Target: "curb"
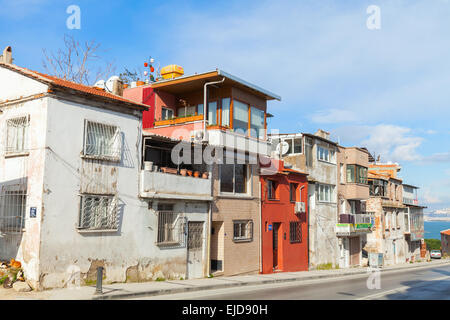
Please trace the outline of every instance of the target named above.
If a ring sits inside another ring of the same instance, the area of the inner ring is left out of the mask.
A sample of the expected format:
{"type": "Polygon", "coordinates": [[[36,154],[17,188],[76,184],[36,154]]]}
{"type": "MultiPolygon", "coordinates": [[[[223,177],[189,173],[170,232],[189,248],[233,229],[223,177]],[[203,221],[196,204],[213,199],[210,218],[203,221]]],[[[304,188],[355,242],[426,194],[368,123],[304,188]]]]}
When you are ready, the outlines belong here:
{"type": "MultiPolygon", "coordinates": [[[[178,288],[164,289],[150,290],[117,294],[94,295],[91,300],[111,300],[143,296],[154,296],[187,292],[212,290],[251,285],[258,285],[275,283],[294,282],[332,278],[337,278],[339,277],[356,275],[367,274],[367,269],[351,272],[335,274],[314,275],[303,277],[298,277],[279,279],[269,279],[257,281],[244,281],[236,283],[228,283],[212,285],[207,285],[178,288]]],[[[386,272],[403,270],[414,269],[424,269],[432,267],[450,264],[450,260],[445,262],[435,263],[430,265],[405,267],[395,267],[387,269],[380,269],[380,272],[386,272]]]]}

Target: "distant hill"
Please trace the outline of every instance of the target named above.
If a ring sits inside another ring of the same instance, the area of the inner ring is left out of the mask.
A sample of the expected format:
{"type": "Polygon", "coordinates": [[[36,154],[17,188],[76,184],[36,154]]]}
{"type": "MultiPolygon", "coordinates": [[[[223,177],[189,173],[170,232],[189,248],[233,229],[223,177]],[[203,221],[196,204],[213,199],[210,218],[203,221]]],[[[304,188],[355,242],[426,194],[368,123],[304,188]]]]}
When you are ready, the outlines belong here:
{"type": "Polygon", "coordinates": [[[424,221],[450,221],[450,208],[446,208],[444,209],[436,210],[432,212],[426,213],[424,213],[424,221]]]}

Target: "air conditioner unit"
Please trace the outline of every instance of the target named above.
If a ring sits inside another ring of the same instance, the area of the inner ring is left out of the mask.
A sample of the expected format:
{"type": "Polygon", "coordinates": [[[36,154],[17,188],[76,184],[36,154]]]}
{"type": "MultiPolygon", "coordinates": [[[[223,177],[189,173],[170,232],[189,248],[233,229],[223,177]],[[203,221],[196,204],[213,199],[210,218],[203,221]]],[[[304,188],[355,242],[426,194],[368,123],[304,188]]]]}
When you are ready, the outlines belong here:
{"type": "Polygon", "coordinates": [[[191,131],[191,142],[200,143],[206,140],[204,134],[203,130],[193,130],[195,131],[191,131]]]}
{"type": "Polygon", "coordinates": [[[305,202],[295,202],[295,213],[302,213],[306,212],[305,207],[305,202]]]}

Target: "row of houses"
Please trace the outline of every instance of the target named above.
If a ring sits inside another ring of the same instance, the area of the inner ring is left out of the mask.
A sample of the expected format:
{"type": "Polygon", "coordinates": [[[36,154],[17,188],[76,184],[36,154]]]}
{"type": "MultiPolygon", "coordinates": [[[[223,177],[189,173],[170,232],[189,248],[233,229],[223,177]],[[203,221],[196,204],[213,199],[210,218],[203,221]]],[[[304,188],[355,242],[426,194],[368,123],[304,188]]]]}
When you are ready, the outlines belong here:
{"type": "Polygon", "coordinates": [[[398,175],[401,166],[394,164],[379,164],[365,148],[342,146],[330,139],[329,133],[319,129],[316,133],[268,134],[267,125],[273,115],[268,112],[268,102],[282,99],[277,95],[221,70],[168,79],[124,89],[120,80],[113,79],[112,90],[81,85],[14,65],[9,46],[0,61],[0,207],[0,258],[20,260],[30,285],[37,289],[65,287],[72,271],[77,269],[86,283],[95,279],[97,267],[104,267],[105,282],[117,282],[196,278],[213,276],[312,270],[326,266],[342,268],[365,265],[370,256],[382,257],[385,265],[418,259],[423,235],[423,207],[417,203],[417,187],[404,184],[398,175]]]}

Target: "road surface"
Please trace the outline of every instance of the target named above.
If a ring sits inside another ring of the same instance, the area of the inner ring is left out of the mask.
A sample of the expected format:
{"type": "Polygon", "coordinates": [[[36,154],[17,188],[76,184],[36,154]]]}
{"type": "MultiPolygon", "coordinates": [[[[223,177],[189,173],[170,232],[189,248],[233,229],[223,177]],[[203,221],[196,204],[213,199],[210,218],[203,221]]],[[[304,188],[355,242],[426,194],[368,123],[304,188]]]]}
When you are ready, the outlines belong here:
{"type": "Polygon", "coordinates": [[[345,276],[339,278],[323,279],[298,282],[248,286],[244,286],[232,288],[183,293],[159,296],[141,297],[134,299],[194,300],[292,300],[317,299],[323,300],[331,299],[360,300],[367,299],[374,300],[382,299],[395,300],[418,299],[429,299],[450,300],[450,264],[445,266],[408,269],[397,271],[387,271],[379,273],[379,282],[374,272],[369,280],[369,275],[345,276]]]}

